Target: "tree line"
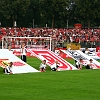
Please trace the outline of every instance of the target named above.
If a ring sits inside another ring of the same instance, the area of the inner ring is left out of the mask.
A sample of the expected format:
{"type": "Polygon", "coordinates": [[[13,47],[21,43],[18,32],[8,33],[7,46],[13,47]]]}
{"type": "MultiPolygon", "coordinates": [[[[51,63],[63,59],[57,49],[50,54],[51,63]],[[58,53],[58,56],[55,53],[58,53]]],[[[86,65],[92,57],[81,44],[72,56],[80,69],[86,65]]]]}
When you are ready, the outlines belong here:
{"type": "Polygon", "coordinates": [[[93,27],[97,26],[97,28],[100,24],[99,25],[100,15],[100,9],[99,4],[100,6],[100,0],[0,0],[0,25],[3,27],[13,27],[14,24],[13,23],[15,20],[17,23],[17,27],[50,27],[54,28],[67,27],[67,25],[72,28],[75,23],[80,23],[84,26],[82,27],[93,27]]]}

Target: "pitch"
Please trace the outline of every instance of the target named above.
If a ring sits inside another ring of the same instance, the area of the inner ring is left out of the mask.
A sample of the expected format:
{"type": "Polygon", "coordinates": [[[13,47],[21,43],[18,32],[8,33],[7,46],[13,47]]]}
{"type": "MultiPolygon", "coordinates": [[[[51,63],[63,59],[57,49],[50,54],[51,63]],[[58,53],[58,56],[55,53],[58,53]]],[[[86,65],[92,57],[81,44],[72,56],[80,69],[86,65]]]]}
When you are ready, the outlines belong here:
{"type": "MultiPolygon", "coordinates": [[[[45,73],[33,73],[23,74],[11,75],[7,75],[3,74],[2,69],[1,67],[0,70],[0,100],[38,100],[100,100],[100,85],[99,87],[100,81],[100,70],[88,70],[84,68],[81,70],[77,70],[53,72],[51,71],[49,65],[45,73]]],[[[39,70],[39,66],[41,62],[39,59],[31,57],[28,57],[27,60],[30,65],[39,70]]],[[[74,61],[70,59],[68,61],[74,64],[74,61]]]]}

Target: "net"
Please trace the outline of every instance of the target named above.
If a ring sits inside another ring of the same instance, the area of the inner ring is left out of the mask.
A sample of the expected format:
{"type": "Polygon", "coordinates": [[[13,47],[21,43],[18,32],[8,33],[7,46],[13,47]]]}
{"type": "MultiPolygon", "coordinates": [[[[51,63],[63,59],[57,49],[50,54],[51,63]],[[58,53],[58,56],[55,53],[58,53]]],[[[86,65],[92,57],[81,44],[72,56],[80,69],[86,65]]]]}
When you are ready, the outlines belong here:
{"type": "Polygon", "coordinates": [[[2,49],[7,49],[9,46],[13,49],[19,49],[20,48],[22,43],[25,43],[27,48],[41,49],[42,49],[46,48],[51,50],[51,37],[3,37],[2,40],[2,49]]]}

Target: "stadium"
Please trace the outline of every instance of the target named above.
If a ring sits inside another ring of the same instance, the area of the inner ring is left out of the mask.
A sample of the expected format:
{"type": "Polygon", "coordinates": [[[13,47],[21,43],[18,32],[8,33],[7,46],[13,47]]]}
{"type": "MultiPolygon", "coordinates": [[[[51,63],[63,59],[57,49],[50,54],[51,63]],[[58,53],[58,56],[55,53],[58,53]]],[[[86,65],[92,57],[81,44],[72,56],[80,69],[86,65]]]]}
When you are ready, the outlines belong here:
{"type": "Polygon", "coordinates": [[[13,1],[9,0],[7,1],[5,0],[0,2],[0,15],[1,13],[0,20],[0,91],[1,89],[0,96],[0,100],[42,100],[68,100],[66,99],[73,100],[100,100],[99,92],[100,94],[100,89],[99,85],[100,81],[99,79],[100,77],[99,72],[100,74],[100,29],[98,20],[100,20],[99,9],[100,0],[95,0],[91,2],[88,0],[58,0],[28,0],[24,1],[16,0],[13,1]],[[95,9],[92,13],[91,7],[95,9]],[[83,7],[79,6],[83,4],[83,7]],[[85,14],[84,11],[88,11],[85,14]],[[6,6],[3,5],[6,4],[6,6]]]}

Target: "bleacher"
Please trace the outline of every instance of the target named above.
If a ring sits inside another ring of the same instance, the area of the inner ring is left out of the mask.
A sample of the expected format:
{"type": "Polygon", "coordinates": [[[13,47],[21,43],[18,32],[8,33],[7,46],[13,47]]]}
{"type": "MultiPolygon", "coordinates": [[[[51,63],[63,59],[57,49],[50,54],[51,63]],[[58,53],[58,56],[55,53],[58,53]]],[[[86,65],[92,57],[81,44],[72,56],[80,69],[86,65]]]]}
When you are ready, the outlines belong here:
{"type": "MultiPolygon", "coordinates": [[[[2,42],[2,38],[3,36],[18,37],[49,37],[47,36],[54,38],[52,39],[56,40],[56,45],[54,46],[62,47],[65,42],[68,43],[80,43],[81,45],[81,47],[93,47],[100,46],[100,29],[76,29],[78,28],[74,29],[76,28],[68,29],[61,29],[63,28],[59,29],[55,28],[56,29],[42,28],[5,28],[1,27],[0,30],[0,47],[1,49],[2,42]]],[[[12,40],[12,46],[14,47],[15,44],[14,44],[12,40]]],[[[19,41],[23,41],[21,40],[17,40],[17,42],[19,41]]],[[[16,41],[15,39],[14,41],[16,41]]]]}

